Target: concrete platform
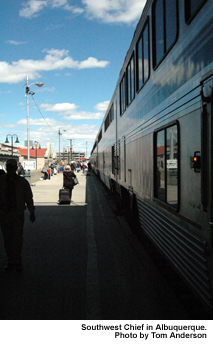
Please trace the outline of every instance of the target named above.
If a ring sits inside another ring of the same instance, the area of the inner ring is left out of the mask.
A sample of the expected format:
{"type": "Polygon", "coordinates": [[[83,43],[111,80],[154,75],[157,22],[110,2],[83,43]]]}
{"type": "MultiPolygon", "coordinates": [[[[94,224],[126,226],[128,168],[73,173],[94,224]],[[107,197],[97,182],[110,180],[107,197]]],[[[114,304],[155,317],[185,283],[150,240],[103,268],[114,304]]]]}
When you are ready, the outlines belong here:
{"type": "MultiPolygon", "coordinates": [[[[59,195],[59,191],[63,185],[63,173],[59,173],[56,175],[51,176],[51,180],[40,180],[35,183],[32,187],[34,202],[36,206],[43,205],[52,205],[50,206],[58,205],[59,195]]],[[[76,174],[77,178],[78,178],[79,184],[75,186],[72,192],[72,200],[71,205],[85,205],[86,195],[86,176],[81,172],[76,174]]]]}
{"type": "Polygon", "coordinates": [[[27,211],[24,232],[24,241],[22,257],[23,261],[23,272],[4,272],[6,257],[3,246],[2,236],[0,234],[0,303],[0,319],[5,320],[160,320],[191,319],[190,315],[161,276],[157,267],[153,263],[140,243],[122,217],[117,217],[109,204],[108,195],[96,175],[86,177],[81,172],[78,176],[80,184],[75,187],[71,205],[58,205],[58,193],[62,185],[62,174],[56,175],[50,180],[41,181],[32,186],[36,209],[36,221],[32,225],[29,220],[29,215],[27,211]]]}

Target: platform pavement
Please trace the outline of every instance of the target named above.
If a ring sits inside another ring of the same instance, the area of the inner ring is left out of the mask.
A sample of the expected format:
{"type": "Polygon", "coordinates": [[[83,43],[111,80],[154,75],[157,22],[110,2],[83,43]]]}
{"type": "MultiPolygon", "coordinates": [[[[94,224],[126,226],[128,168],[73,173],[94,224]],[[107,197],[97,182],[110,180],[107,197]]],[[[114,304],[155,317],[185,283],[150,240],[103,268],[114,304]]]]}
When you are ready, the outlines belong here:
{"type": "Polygon", "coordinates": [[[4,271],[6,256],[4,251],[2,235],[0,235],[0,319],[5,320],[135,320],[145,319],[158,320],[190,319],[190,315],[161,276],[158,269],[153,263],[137,238],[130,229],[123,217],[117,217],[110,203],[108,193],[94,174],[88,177],[79,172],[78,177],[80,185],[75,186],[71,205],[58,205],[58,192],[62,185],[63,178],[62,174],[55,175],[51,180],[40,181],[32,187],[36,209],[36,221],[32,224],[29,219],[29,214],[26,210],[24,233],[24,241],[22,255],[23,269],[21,273],[15,271],[8,273],[4,271]]]}
{"type": "MultiPolygon", "coordinates": [[[[58,205],[59,195],[59,191],[63,186],[63,173],[58,173],[57,175],[53,175],[50,180],[41,180],[36,182],[31,188],[33,193],[34,205],[37,206],[42,205],[46,205],[51,206],[58,205]]],[[[72,199],[71,206],[78,205],[85,205],[86,189],[86,174],[85,176],[81,170],[79,173],[76,173],[79,183],[78,185],[74,186],[72,193],[72,199]]]]}

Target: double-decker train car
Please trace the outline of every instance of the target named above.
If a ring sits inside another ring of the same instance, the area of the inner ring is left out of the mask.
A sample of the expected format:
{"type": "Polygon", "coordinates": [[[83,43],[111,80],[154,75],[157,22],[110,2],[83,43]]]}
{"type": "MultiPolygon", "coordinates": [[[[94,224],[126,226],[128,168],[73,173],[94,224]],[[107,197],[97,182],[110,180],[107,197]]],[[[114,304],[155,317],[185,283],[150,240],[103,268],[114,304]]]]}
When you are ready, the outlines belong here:
{"type": "Polygon", "coordinates": [[[124,61],[115,90],[92,149],[90,161],[94,171],[110,190],[115,191],[122,201],[137,213],[143,231],[171,263],[195,293],[204,303],[212,308],[213,272],[213,112],[213,2],[209,0],[148,0],[143,11],[124,61]],[[132,198],[136,200],[136,206],[131,206],[132,198]]]}

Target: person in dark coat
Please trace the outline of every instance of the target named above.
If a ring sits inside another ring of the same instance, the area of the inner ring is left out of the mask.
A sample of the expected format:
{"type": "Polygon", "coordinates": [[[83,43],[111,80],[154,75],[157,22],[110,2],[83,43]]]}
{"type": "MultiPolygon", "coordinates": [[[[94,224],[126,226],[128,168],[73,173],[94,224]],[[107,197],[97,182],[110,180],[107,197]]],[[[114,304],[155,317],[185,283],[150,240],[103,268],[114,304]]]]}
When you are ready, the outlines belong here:
{"type": "Polygon", "coordinates": [[[10,270],[15,269],[21,272],[22,268],[21,255],[23,241],[24,213],[27,205],[27,207],[30,213],[30,221],[33,223],[35,219],[33,196],[29,182],[23,177],[16,174],[17,168],[17,161],[14,159],[8,159],[6,165],[7,173],[1,176],[0,177],[0,220],[1,230],[3,235],[5,248],[8,260],[8,264],[6,265],[5,270],[10,270]]]}
{"type": "Polygon", "coordinates": [[[18,175],[23,176],[25,175],[25,171],[23,167],[19,161],[18,166],[18,170],[17,168],[18,172],[18,175]]]}
{"type": "Polygon", "coordinates": [[[70,193],[70,199],[71,201],[72,194],[72,190],[74,186],[74,183],[73,178],[76,178],[76,176],[72,170],[71,172],[71,168],[68,164],[67,166],[66,164],[65,169],[63,173],[63,187],[67,189],[69,189],[70,193]]]}

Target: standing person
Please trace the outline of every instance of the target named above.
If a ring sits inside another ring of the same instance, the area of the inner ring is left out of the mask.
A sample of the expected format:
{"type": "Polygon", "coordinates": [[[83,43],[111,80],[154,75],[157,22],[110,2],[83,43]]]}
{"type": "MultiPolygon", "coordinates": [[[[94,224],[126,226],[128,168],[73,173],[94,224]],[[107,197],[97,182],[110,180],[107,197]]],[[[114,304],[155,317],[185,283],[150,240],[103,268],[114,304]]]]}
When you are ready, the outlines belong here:
{"type": "Polygon", "coordinates": [[[83,166],[83,174],[85,171],[86,168],[87,170],[87,165],[85,163],[83,166]]]}
{"type": "Polygon", "coordinates": [[[71,169],[69,165],[66,165],[65,167],[65,171],[63,173],[63,187],[70,190],[70,199],[71,201],[72,194],[72,190],[74,186],[73,178],[76,178],[76,176],[72,170],[71,172],[71,169]]]}
{"type": "Polygon", "coordinates": [[[20,161],[18,164],[18,169],[17,169],[18,171],[18,175],[23,176],[25,175],[25,171],[20,161]]]}
{"type": "Polygon", "coordinates": [[[51,169],[49,165],[47,172],[48,174],[48,178],[50,181],[51,177],[51,169]]]}
{"type": "Polygon", "coordinates": [[[16,175],[17,167],[17,162],[13,159],[9,159],[6,163],[7,174],[0,176],[0,224],[4,240],[4,244],[8,261],[5,270],[11,270],[15,268],[20,272],[22,269],[21,252],[23,243],[24,213],[26,205],[30,213],[30,220],[33,224],[35,220],[33,197],[32,191],[29,182],[23,177],[16,175]]]}
{"type": "Polygon", "coordinates": [[[51,176],[55,175],[54,174],[54,167],[52,162],[50,166],[51,170],[51,176]]]}
{"type": "Polygon", "coordinates": [[[48,178],[47,167],[45,166],[44,165],[41,172],[44,174],[44,180],[46,180],[48,178]]]}

